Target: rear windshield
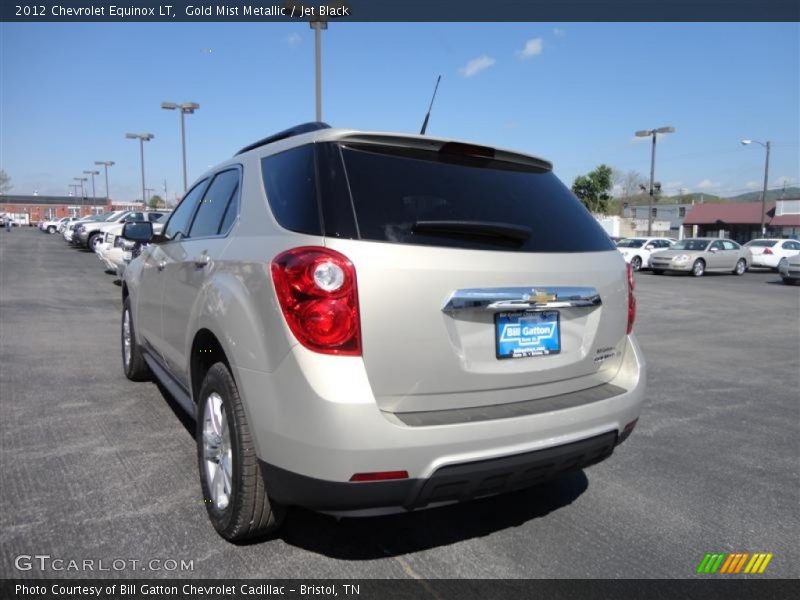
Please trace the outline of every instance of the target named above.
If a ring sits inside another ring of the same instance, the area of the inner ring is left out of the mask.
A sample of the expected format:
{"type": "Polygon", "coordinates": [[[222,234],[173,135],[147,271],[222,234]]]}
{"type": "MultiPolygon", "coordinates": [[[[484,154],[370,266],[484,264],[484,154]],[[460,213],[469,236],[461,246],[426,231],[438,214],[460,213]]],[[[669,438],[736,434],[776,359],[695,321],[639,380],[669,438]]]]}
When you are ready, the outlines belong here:
{"type": "Polygon", "coordinates": [[[745,245],[749,247],[774,247],[778,241],[770,240],[756,240],[749,242],[745,245]]]}
{"type": "Polygon", "coordinates": [[[710,242],[709,240],[691,239],[686,239],[677,242],[670,247],[671,250],[677,250],[704,251],[710,242]]]}
{"type": "Polygon", "coordinates": [[[608,251],[616,248],[601,226],[551,171],[531,165],[512,164],[485,158],[446,155],[436,152],[350,144],[318,143],[315,148],[303,146],[266,157],[261,161],[265,191],[274,216],[280,225],[293,231],[343,238],[405,244],[511,251],[558,253],[608,251]]]}
{"type": "Polygon", "coordinates": [[[609,250],[615,248],[603,229],[574,196],[551,171],[505,167],[494,161],[447,157],[434,152],[416,153],[410,156],[344,145],[342,155],[359,232],[362,239],[400,243],[485,249],[515,250],[529,252],[583,252],[609,250]],[[529,231],[526,239],[502,234],[504,226],[514,226],[529,231]],[[492,229],[501,233],[492,236],[492,229]]]}
{"type": "Polygon", "coordinates": [[[638,239],[625,239],[617,241],[617,247],[628,248],[640,248],[644,244],[644,240],[638,239]]]}

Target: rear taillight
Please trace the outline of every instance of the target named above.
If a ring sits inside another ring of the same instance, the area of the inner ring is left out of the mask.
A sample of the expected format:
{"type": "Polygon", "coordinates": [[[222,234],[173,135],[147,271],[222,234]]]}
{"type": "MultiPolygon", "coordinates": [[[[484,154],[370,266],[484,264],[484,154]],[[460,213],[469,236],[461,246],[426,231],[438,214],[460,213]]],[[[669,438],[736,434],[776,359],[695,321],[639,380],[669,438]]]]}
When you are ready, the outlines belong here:
{"type": "Polygon", "coordinates": [[[634,294],[634,281],[633,270],[631,264],[626,264],[627,274],[628,298],[627,325],[627,334],[631,334],[635,320],[636,314],[636,300],[634,294]]]}
{"type": "Polygon", "coordinates": [[[764,248],[763,253],[763,254],[768,255],[772,255],[773,253],[771,249],[767,247],[768,248],[764,248]]]}
{"type": "Polygon", "coordinates": [[[300,247],[283,252],[272,261],[271,270],[276,291],[283,314],[292,333],[303,346],[319,353],[357,356],[361,355],[360,319],[355,268],[347,258],[338,252],[321,247],[300,247]]]}
{"type": "Polygon", "coordinates": [[[409,477],[408,471],[390,471],[380,472],[358,473],[354,474],[350,479],[351,482],[361,482],[382,481],[404,479],[408,479],[409,477]]]}

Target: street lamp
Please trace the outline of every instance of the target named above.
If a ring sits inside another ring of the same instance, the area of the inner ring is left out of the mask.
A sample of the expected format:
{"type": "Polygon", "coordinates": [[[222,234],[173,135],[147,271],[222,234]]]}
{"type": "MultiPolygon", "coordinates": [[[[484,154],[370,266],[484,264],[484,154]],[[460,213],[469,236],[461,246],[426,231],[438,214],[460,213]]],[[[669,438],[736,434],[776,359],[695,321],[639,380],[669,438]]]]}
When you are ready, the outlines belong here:
{"type": "Polygon", "coordinates": [[[186,149],[185,138],[185,114],[192,114],[201,106],[197,103],[191,102],[187,102],[179,104],[170,102],[161,102],[161,109],[174,110],[178,109],[180,113],[182,152],[183,175],[184,191],[186,191],[187,187],[186,149]]]}
{"type": "Polygon", "coordinates": [[[106,200],[110,200],[109,186],[108,181],[108,167],[115,165],[114,161],[95,161],[95,165],[104,165],[105,176],[106,194],[106,200]]]}
{"type": "Polygon", "coordinates": [[[763,186],[761,198],[761,235],[765,237],[766,231],[765,219],[766,217],[766,199],[768,184],[768,178],[771,143],[770,141],[762,142],[755,140],[745,139],[740,141],[742,145],[749,145],[753,143],[759,144],[766,149],[766,153],[763,186]]]}
{"type": "Polygon", "coordinates": [[[128,139],[138,139],[140,142],[140,151],[141,171],[142,195],[143,203],[146,203],[145,184],[144,154],[143,151],[144,142],[149,141],[154,138],[154,135],[150,133],[126,133],[125,137],[128,139]]]}
{"type": "Polygon", "coordinates": [[[668,126],[650,130],[642,130],[635,132],[635,137],[647,137],[652,136],[651,166],[650,171],[649,196],[648,223],[647,236],[652,235],[652,217],[654,188],[655,158],[657,134],[673,133],[675,131],[674,127],[668,126]]]}
{"type": "Polygon", "coordinates": [[[84,170],[83,173],[91,176],[92,185],[93,199],[93,204],[94,204],[96,200],[95,187],[95,181],[94,179],[95,175],[99,175],[101,173],[98,171],[94,170],[84,170]]]}

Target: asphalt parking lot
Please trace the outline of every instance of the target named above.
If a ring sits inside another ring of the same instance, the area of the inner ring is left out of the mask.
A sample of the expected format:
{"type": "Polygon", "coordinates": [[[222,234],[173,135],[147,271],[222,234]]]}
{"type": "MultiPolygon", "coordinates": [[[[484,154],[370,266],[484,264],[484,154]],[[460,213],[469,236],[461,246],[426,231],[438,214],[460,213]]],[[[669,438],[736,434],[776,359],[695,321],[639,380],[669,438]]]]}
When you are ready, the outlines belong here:
{"type": "Polygon", "coordinates": [[[772,552],[774,556],[763,577],[800,577],[800,287],[781,285],[778,275],[768,272],[703,277],[636,275],[638,315],[635,329],[648,361],[649,397],[635,433],[608,461],[525,492],[405,515],[345,520],[295,509],[278,539],[237,547],[224,542],[212,529],[202,504],[192,435],[157,385],[131,383],[123,376],[119,354],[120,289],[92,254],[67,247],[61,237],[26,228],[0,233],[0,539],[0,577],[78,576],[332,578],[524,578],[691,577],[706,552],[772,552]],[[131,570],[110,573],[16,571],[16,556],[45,554],[64,559],[193,561],[193,571],[131,570]]]}

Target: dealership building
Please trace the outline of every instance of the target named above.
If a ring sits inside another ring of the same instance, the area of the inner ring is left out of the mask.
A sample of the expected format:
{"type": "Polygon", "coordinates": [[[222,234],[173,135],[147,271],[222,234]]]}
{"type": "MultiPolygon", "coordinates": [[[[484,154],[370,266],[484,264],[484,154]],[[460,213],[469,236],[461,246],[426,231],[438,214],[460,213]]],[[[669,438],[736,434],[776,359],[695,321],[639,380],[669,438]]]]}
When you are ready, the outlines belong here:
{"type": "Polygon", "coordinates": [[[70,196],[10,195],[0,195],[0,214],[9,214],[19,223],[36,223],[43,220],[52,220],[70,216],[75,217],[82,217],[114,210],[127,210],[142,209],[143,205],[139,202],[121,202],[103,198],[94,199],[70,196]]]}

